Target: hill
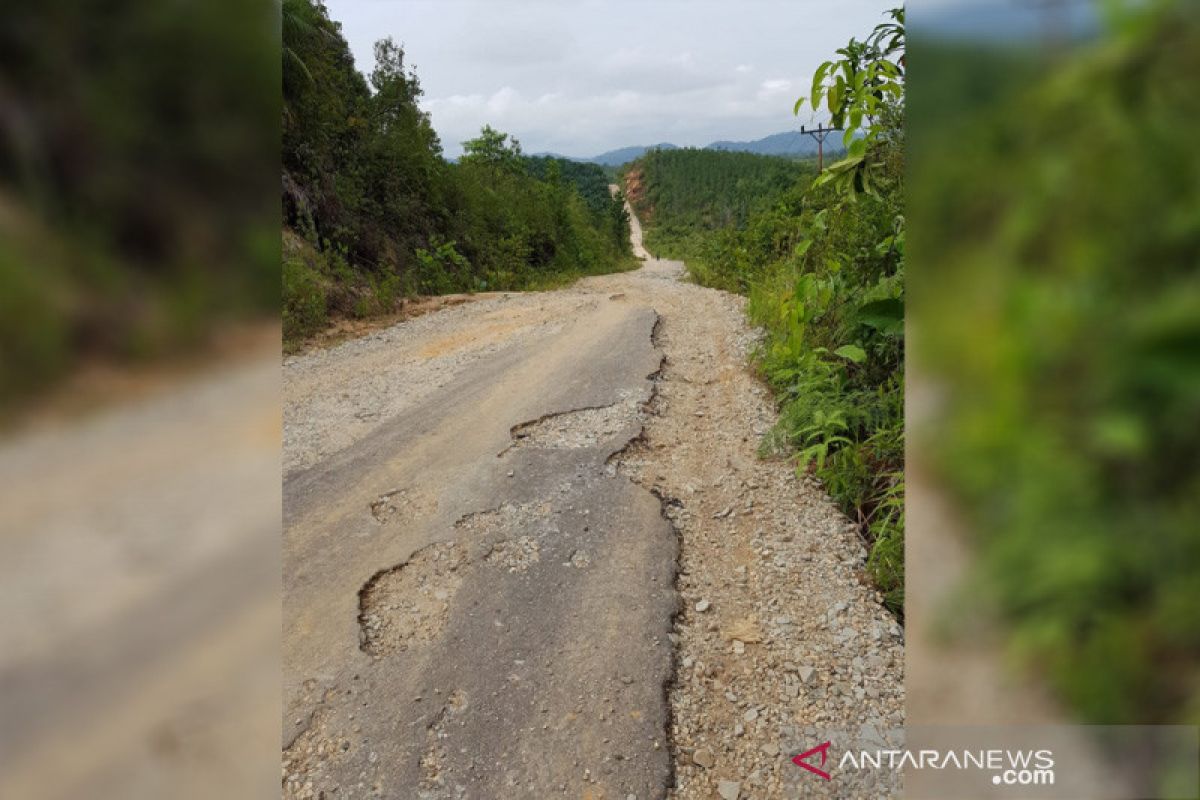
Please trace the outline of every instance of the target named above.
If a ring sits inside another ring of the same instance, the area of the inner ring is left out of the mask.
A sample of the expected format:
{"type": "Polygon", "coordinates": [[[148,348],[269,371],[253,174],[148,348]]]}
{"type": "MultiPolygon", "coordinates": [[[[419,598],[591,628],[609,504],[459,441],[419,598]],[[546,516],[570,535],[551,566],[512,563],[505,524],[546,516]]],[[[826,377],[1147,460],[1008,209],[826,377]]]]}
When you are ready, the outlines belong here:
{"type": "MultiPolygon", "coordinates": [[[[697,149],[733,152],[741,152],[790,158],[816,157],[817,143],[810,137],[802,135],[797,129],[769,135],[760,139],[747,141],[719,140],[697,149]]],[[[548,152],[537,155],[598,164],[611,167],[621,167],[642,157],[651,150],[668,151],[682,149],[679,145],[665,142],[652,145],[636,145],[616,149],[588,158],[576,158],[548,152]]],[[[843,151],[840,138],[835,135],[826,140],[826,156],[837,155],[843,151]]]]}
{"type": "Polygon", "coordinates": [[[654,149],[663,150],[671,150],[678,149],[678,146],[670,143],[660,143],[654,145],[644,146],[638,145],[615,149],[587,159],[579,159],[586,161],[607,166],[621,166],[642,157],[647,152],[654,149]]]}
{"type": "MultiPolygon", "coordinates": [[[[750,141],[718,141],[707,145],[706,149],[752,153],[762,155],[789,157],[802,157],[815,156],[817,152],[817,143],[813,138],[796,131],[786,131],[750,141]]],[[[842,145],[841,134],[830,135],[825,144],[825,156],[841,153],[844,149],[842,145]]]]}
{"type": "Polygon", "coordinates": [[[646,247],[656,255],[686,259],[696,256],[695,247],[713,231],[729,227],[741,228],[755,209],[771,205],[784,193],[798,184],[806,185],[813,170],[808,164],[776,157],[703,148],[678,148],[673,150],[653,150],[625,167],[622,178],[629,200],[646,226],[646,247]]]}

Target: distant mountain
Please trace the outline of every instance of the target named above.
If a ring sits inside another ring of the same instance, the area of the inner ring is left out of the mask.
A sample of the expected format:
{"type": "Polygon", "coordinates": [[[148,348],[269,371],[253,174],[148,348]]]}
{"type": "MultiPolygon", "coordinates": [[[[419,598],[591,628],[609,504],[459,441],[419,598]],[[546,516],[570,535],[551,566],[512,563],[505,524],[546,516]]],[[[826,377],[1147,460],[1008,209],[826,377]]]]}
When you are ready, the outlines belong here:
{"type": "MultiPolygon", "coordinates": [[[[815,140],[797,130],[793,130],[770,135],[753,141],[737,141],[723,140],[714,142],[701,149],[744,152],[781,157],[816,157],[817,145],[815,140]]],[[[590,158],[571,157],[551,152],[541,152],[532,154],[536,157],[551,157],[610,166],[621,166],[642,156],[650,149],[672,150],[681,148],[671,142],[645,146],[631,146],[612,150],[590,158]]],[[[826,158],[840,154],[843,150],[841,133],[833,133],[825,141],[826,158]]]]}
{"type": "MultiPolygon", "coordinates": [[[[817,144],[813,138],[794,130],[773,134],[753,141],[737,141],[723,140],[714,142],[701,149],[744,152],[783,157],[803,157],[816,156],[817,144]]],[[[662,150],[681,149],[676,145],[669,142],[646,146],[632,146],[612,150],[590,158],[570,158],[574,160],[595,163],[607,166],[621,166],[640,157],[648,150],[657,148],[662,150]]],[[[825,143],[825,152],[827,156],[835,155],[843,150],[840,132],[829,136],[825,143]]],[[[559,154],[541,153],[537,155],[550,155],[564,159],[559,154]]]]}
{"type": "MultiPolygon", "coordinates": [[[[706,149],[730,151],[748,152],[757,154],[790,157],[815,155],[817,151],[817,143],[813,138],[798,131],[788,131],[770,135],[760,139],[751,141],[719,141],[709,144],[706,149]]],[[[842,150],[842,133],[835,133],[828,136],[825,142],[825,153],[830,154],[842,150]]]]}
{"type": "Polygon", "coordinates": [[[645,146],[632,146],[616,149],[585,160],[607,166],[620,166],[641,157],[649,149],[660,149],[664,150],[679,149],[676,145],[669,143],[660,143],[655,145],[645,146]]]}

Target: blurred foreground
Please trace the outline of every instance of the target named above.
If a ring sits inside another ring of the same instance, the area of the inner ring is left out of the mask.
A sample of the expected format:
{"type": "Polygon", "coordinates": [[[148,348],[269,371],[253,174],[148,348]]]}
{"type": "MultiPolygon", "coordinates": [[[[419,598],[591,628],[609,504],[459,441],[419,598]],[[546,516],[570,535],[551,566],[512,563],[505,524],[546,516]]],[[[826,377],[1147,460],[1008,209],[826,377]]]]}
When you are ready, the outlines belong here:
{"type": "Polygon", "coordinates": [[[278,791],[279,483],[279,25],[276,5],[219,0],[204,3],[24,4],[7,10],[0,34],[0,431],[0,675],[0,798],[125,798],[270,796],[278,791]]]}
{"type": "Polygon", "coordinates": [[[1200,264],[1200,164],[1194,132],[1200,117],[1200,29],[1192,2],[1092,5],[1087,3],[987,3],[987,33],[965,24],[984,12],[970,3],[948,4],[910,14],[910,382],[909,641],[910,720],[989,722],[1196,723],[1200,718],[1200,264]]]}
{"type": "Polygon", "coordinates": [[[278,11],[272,2],[221,0],[180,5],[127,1],[92,8],[48,2],[8,9],[0,33],[0,422],[76,371],[95,364],[137,365],[204,348],[224,325],[252,316],[279,316],[278,156],[280,100],[278,11]]]}
{"type": "Polygon", "coordinates": [[[18,798],[123,798],[269,796],[277,791],[278,725],[280,434],[278,349],[271,348],[208,372],[135,404],[110,410],[87,421],[18,437],[0,447],[0,601],[5,611],[0,627],[0,796],[18,798]]]}

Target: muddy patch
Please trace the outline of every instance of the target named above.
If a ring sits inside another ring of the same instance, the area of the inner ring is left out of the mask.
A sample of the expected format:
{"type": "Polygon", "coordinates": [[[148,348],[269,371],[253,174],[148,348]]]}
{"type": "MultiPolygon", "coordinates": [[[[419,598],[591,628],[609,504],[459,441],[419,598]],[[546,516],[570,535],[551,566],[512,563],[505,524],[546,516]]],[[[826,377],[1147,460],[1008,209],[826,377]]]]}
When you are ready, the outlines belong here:
{"type": "Polygon", "coordinates": [[[432,544],[418,551],[406,563],[375,574],[359,592],[360,649],[376,657],[403,650],[414,644],[428,641],[438,634],[445,623],[450,602],[460,586],[467,557],[467,548],[455,542],[432,544]]]}

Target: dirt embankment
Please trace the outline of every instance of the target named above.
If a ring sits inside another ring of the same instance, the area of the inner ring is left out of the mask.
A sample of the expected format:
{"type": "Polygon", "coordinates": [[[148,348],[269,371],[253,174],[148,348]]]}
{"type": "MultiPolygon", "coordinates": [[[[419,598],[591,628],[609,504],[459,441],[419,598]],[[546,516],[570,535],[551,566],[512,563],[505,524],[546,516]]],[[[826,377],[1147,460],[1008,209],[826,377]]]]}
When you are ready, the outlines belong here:
{"type": "Polygon", "coordinates": [[[653,219],[653,208],[647,203],[643,169],[639,166],[634,166],[624,176],[623,186],[627,199],[639,218],[644,223],[650,223],[653,219]]]}

